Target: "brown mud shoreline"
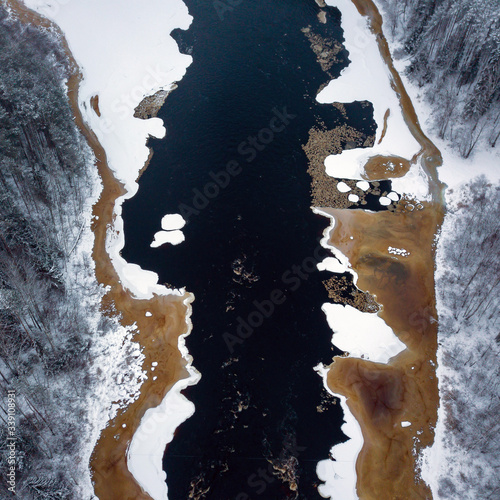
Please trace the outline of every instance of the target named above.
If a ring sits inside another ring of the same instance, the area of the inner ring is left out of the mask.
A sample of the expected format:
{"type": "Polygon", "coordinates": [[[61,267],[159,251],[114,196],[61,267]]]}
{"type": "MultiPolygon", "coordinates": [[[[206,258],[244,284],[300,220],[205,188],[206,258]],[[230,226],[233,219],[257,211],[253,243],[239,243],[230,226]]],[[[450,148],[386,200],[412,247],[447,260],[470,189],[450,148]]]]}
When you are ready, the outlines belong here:
{"type": "Polygon", "coordinates": [[[100,500],[150,500],[150,496],[142,490],[129,471],[127,465],[127,450],[144,414],[148,409],[159,405],[170,388],[178,381],[187,377],[186,363],[178,348],[178,338],[188,331],[187,317],[188,307],[184,302],[190,295],[180,297],[172,295],[164,296],[155,295],[149,300],[136,299],[122,285],[105,247],[108,230],[112,230],[114,223],[114,209],[116,200],[125,193],[124,187],[114,176],[107,164],[105,151],[84,121],[78,106],[78,92],[82,76],[65,38],[58,26],[26,7],[18,0],[4,0],[22,22],[33,24],[55,32],[62,42],[72,66],[72,74],[67,83],[69,101],[78,127],[92,149],[96,159],[96,165],[103,184],[103,188],[99,199],[93,208],[94,219],[92,225],[95,238],[93,254],[98,282],[110,289],[102,300],[102,309],[106,314],[117,315],[124,326],[137,325],[133,340],[138,342],[145,357],[143,368],[148,373],[148,378],[141,387],[139,398],[125,409],[120,409],[117,415],[102,432],[92,455],[90,465],[92,470],[95,493],[100,500]],[[153,373],[157,380],[153,381],[151,368],[153,360],[158,363],[153,373]],[[153,314],[149,317],[144,316],[147,311],[153,314]]]}
{"type": "Polygon", "coordinates": [[[393,89],[398,95],[406,124],[421,147],[419,154],[403,163],[403,171],[395,175],[383,168],[384,158],[372,158],[365,167],[365,178],[373,180],[396,177],[406,173],[410,164],[418,161],[428,176],[431,201],[419,203],[406,199],[401,200],[393,211],[371,213],[360,210],[319,207],[336,220],[327,243],[343,252],[358,275],[357,287],[361,292],[370,294],[382,308],[379,314],[407,348],[386,365],[349,357],[336,357],[328,369],[327,384],[332,391],[347,397],[347,405],[361,427],[364,442],[356,463],[358,497],[363,500],[389,500],[432,499],[431,491],[419,476],[418,459],[420,451],[433,443],[439,398],[436,374],[437,320],[434,280],[434,240],[444,218],[443,185],[438,179],[436,168],[442,164],[441,153],[421,129],[414,107],[394,66],[382,28],[382,17],[372,0],[352,0],[360,14],[367,17],[371,31],[375,34],[381,55],[391,74],[393,89]],[[404,249],[409,253],[402,256],[389,252],[389,246],[404,249]],[[411,421],[411,426],[402,427],[401,421],[411,421]]]}
{"type": "Polygon", "coordinates": [[[398,94],[405,122],[412,134],[421,146],[420,158],[422,166],[429,177],[430,190],[434,201],[444,205],[444,197],[443,199],[444,185],[438,180],[437,168],[442,165],[442,157],[440,151],[422,130],[413,104],[407,92],[400,76],[394,66],[388,43],[382,31],[383,20],[379,11],[373,0],[351,0],[361,14],[368,19],[370,29],[376,36],[380,53],[391,75],[393,89],[398,94]]]}
{"type": "Polygon", "coordinates": [[[399,214],[389,212],[367,213],[359,210],[323,209],[335,218],[335,227],[330,234],[329,243],[343,252],[349,259],[353,269],[358,273],[358,286],[360,290],[371,293],[382,307],[381,316],[407,348],[386,365],[349,357],[336,357],[330,367],[327,378],[330,389],[347,397],[347,404],[362,429],[364,443],[356,464],[358,496],[362,499],[428,499],[432,497],[428,488],[418,477],[416,460],[420,449],[432,444],[438,404],[438,390],[436,376],[437,328],[433,277],[434,259],[432,244],[436,229],[443,219],[440,205],[426,203],[423,210],[399,214]],[[388,246],[405,249],[410,254],[405,257],[388,253],[388,246]],[[412,425],[403,429],[401,421],[410,421],[412,425]]]}

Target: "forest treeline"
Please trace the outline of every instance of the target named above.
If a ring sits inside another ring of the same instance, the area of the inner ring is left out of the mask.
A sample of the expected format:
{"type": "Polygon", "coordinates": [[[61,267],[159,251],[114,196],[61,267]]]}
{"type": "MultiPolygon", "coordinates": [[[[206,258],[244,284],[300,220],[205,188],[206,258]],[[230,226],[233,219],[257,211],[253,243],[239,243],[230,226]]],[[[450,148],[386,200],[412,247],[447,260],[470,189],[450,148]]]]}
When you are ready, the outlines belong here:
{"type": "Polygon", "coordinates": [[[0,497],[8,499],[10,455],[8,407],[8,391],[15,392],[15,472],[17,497],[25,499],[64,499],[89,498],[90,486],[88,459],[84,451],[95,436],[97,421],[107,422],[111,401],[120,399],[120,385],[113,380],[114,373],[126,372],[125,364],[136,367],[139,359],[132,343],[126,344],[128,332],[114,319],[102,315],[99,309],[103,290],[96,283],[91,253],[90,215],[98,186],[92,152],[76,127],[68,100],[64,83],[72,69],[56,34],[12,20],[0,5],[0,452],[0,497]],[[101,370],[107,353],[117,363],[116,372],[101,370]],[[109,392],[96,390],[109,384],[109,392]]]}
{"type": "Polygon", "coordinates": [[[500,136],[500,0],[378,0],[384,9],[386,34],[402,47],[396,53],[396,57],[411,58],[406,71],[409,78],[423,88],[426,99],[432,107],[436,131],[440,137],[450,141],[463,157],[468,158],[474,150],[483,147],[497,147],[500,136]]]}
{"type": "Polygon", "coordinates": [[[438,431],[438,457],[430,463],[429,475],[438,476],[438,499],[489,499],[500,498],[500,456],[498,452],[500,445],[500,384],[500,295],[500,185],[491,185],[483,176],[449,194],[448,213],[444,222],[438,246],[438,269],[436,277],[436,288],[440,323],[439,336],[441,360],[440,398],[445,411],[444,429],[438,431]]]}

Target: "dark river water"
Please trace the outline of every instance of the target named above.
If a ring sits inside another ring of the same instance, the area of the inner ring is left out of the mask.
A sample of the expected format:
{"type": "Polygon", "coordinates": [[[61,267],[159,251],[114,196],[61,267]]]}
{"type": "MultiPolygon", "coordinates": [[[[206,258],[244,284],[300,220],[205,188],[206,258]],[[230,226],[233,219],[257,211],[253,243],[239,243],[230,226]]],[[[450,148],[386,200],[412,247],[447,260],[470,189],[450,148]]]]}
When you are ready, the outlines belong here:
{"type": "MultiPolygon", "coordinates": [[[[309,25],[317,33],[343,41],[338,10],[330,9],[328,24],[318,22],[319,8],[313,0],[225,0],[221,2],[185,0],[194,21],[189,31],[173,33],[182,51],[193,55],[193,63],[159,114],[168,129],[166,139],[151,141],[155,156],[140,181],[139,193],[124,205],[126,244],[122,255],[128,261],[159,273],[160,282],[186,288],[195,294],[192,319],[194,328],[186,343],[202,376],[200,383],[183,392],[196,405],[196,413],[179,428],[164,457],[170,500],[193,498],[221,500],[319,498],[315,469],[318,461],[328,457],[330,446],[346,439],[341,431],[342,411],[323,388],[322,381],[312,368],[321,362],[329,363],[335,353],[330,332],[321,305],[329,299],[322,283],[330,274],[316,271],[314,263],[328,255],[317,243],[329,221],[312,213],[307,159],[301,147],[307,142],[309,129],[322,120],[329,128],[346,123],[368,134],[375,132],[372,119],[363,121],[363,108],[355,104],[347,107],[347,119],[335,107],[318,104],[314,98],[320,86],[328,81],[301,29],[309,25]],[[153,250],[150,244],[164,214],[181,212],[189,221],[184,230],[186,241],[178,246],[167,245],[153,250]]],[[[336,77],[347,63],[347,54],[341,51],[338,64],[330,70],[336,77]]]]}

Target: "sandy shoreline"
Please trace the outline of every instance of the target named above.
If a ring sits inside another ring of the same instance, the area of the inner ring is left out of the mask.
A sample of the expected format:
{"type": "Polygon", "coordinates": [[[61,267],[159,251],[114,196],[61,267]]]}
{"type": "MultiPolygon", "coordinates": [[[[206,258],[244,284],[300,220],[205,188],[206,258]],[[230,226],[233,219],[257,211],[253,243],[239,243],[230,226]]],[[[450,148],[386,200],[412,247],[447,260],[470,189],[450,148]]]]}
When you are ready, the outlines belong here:
{"type": "Polygon", "coordinates": [[[416,475],[418,451],[432,443],[438,403],[437,380],[435,376],[437,341],[437,329],[433,278],[434,260],[432,245],[436,227],[442,219],[441,208],[437,205],[427,207],[421,211],[399,215],[388,212],[370,213],[332,209],[323,209],[335,218],[336,224],[330,235],[330,243],[348,257],[352,267],[358,275],[358,287],[375,295],[383,310],[378,314],[408,348],[384,365],[353,357],[335,358],[327,374],[328,387],[334,392],[347,397],[347,405],[362,428],[364,443],[356,464],[358,496],[363,499],[404,498],[405,491],[409,498],[430,498],[430,490],[416,475]],[[402,258],[388,253],[388,247],[397,242],[411,254],[402,258]],[[411,426],[405,428],[400,425],[404,421],[411,421],[411,426]]]}
{"type": "MultiPolygon", "coordinates": [[[[421,450],[432,444],[439,400],[436,373],[437,333],[437,316],[434,289],[434,239],[444,217],[443,184],[438,180],[437,168],[442,162],[440,151],[422,131],[413,104],[393,63],[387,42],[382,31],[382,17],[371,0],[334,0],[326,2],[342,11],[342,25],[353,68],[321,90],[317,97],[320,102],[349,102],[366,98],[373,92],[374,117],[379,127],[374,147],[363,150],[352,150],[325,158],[326,172],[335,177],[358,179],[393,179],[393,190],[403,196],[393,211],[371,213],[363,211],[319,207],[314,210],[332,219],[322,245],[330,249],[347,271],[352,272],[357,289],[371,295],[382,307],[378,315],[406,348],[387,362],[375,362],[378,351],[367,345],[358,347],[363,321],[354,326],[350,338],[341,331],[349,311],[327,304],[323,307],[335,333],[333,341],[344,343],[344,349],[352,351],[349,357],[336,357],[330,367],[323,367],[320,372],[330,391],[341,398],[353,439],[331,450],[338,462],[324,461],[318,465],[318,475],[325,483],[319,490],[326,498],[334,497],[340,487],[346,498],[378,499],[432,498],[431,491],[420,477],[418,460],[421,450]],[[370,75],[379,75],[376,92],[365,84],[370,75]],[[388,165],[400,162],[400,171],[384,170],[385,157],[388,165]],[[351,422],[353,415],[362,431],[362,441],[351,422]],[[345,467],[344,459],[355,466],[355,471],[345,467]],[[380,66],[385,66],[386,87],[381,83],[385,76],[380,66]],[[359,67],[368,68],[363,76],[359,67]],[[397,106],[392,102],[397,95],[397,106]],[[377,56],[381,63],[374,63],[377,56]]],[[[386,335],[387,359],[396,345],[386,335]]]]}
{"type": "Polygon", "coordinates": [[[173,386],[180,380],[187,378],[189,374],[186,369],[186,364],[178,348],[179,337],[189,332],[186,320],[188,311],[183,296],[154,294],[152,299],[136,299],[122,285],[119,277],[106,250],[106,239],[109,225],[113,225],[115,201],[125,192],[123,186],[116,180],[104,161],[98,166],[103,183],[103,191],[98,202],[94,207],[94,222],[93,229],[95,236],[94,259],[96,263],[96,274],[100,282],[111,287],[103,305],[121,314],[123,324],[137,324],[137,333],[134,339],[139,342],[146,357],[144,365],[148,372],[148,379],[144,382],[139,399],[114,418],[103,431],[94,451],[91,463],[96,494],[100,500],[113,499],[151,499],[136,481],[127,466],[127,452],[133,437],[146,411],[159,405],[173,386]],[[157,364],[152,372],[153,362],[157,364]]]}

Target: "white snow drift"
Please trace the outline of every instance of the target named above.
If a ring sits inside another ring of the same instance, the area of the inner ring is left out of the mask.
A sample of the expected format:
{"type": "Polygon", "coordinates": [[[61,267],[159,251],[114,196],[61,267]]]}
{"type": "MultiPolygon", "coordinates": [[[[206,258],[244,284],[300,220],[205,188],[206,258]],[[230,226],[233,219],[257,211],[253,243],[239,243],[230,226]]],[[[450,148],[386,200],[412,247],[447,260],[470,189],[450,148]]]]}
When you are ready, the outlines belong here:
{"type": "Polygon", "coordinates": [[[182,229],[186,223],[183,217],[179,214],[166,214],[161,221],[162,231],[155,233],[153,241],[150,246],[154,248],[159,247],[166,243],[169,243],[176,246],[186,240],[183,232],[179,229],[182,229]]]}
{"type": "Polygon", "coordinates": [[[407,348],[396,336],[393,331],[378,314],[362,312],[348,305],[326,303],[321,306],[327,317],[328,324],[334,333],[332,343],[341,350],[349,353],[351,357],[361,358],[380,363],[388,363],[391,358],[407,348]]]}

